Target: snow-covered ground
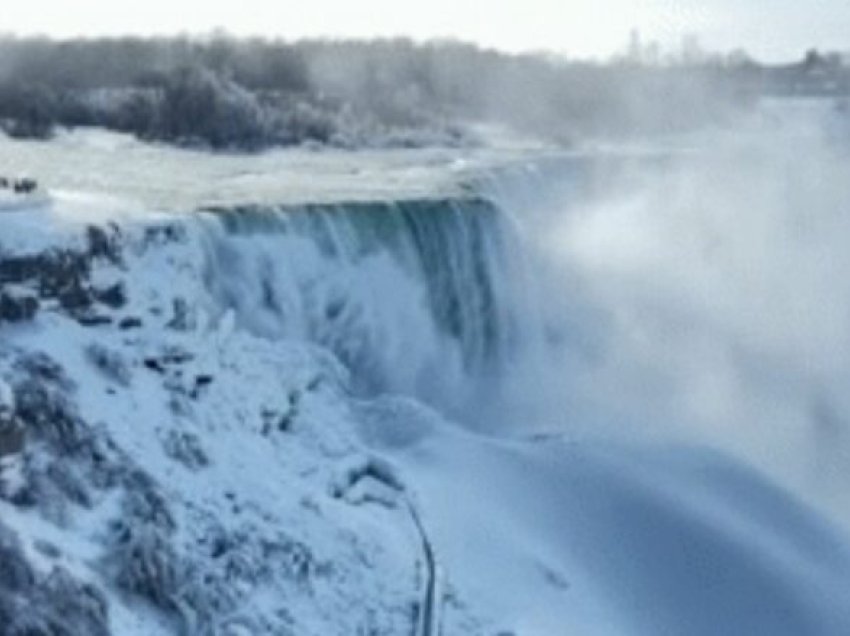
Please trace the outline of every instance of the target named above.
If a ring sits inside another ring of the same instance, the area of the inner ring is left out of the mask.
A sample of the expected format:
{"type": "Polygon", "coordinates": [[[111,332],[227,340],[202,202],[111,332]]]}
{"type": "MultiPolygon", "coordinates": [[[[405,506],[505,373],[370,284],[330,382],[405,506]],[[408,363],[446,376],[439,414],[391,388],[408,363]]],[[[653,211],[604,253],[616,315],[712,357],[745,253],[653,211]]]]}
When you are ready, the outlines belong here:
{"type": "MultiPolygon", "coordinates": [[[[15,317],[0,324],[0,634],[207,634],[572,636],[583,635],[836,635],[850,634],[850,544],[843,529],[758,464],[702,436],[586,435],[581,423],[561,425],[588,413],[581,397],[558,392],[581,387],[581,378],[552,382],[553,367],[534,365],[570,339],[545,323],[562,298],[535,306],[534,294],[553,295],[511,238],[514,206],[549,203],[566,192],[585,200],[607,190],[610,179],[590,181],[577,156],[531,148],[383,153],[272,153],[258,157],[210,157],[89,131],[45,143],[0,141],[0,173],[32,174],[51,188],[49,203],[0,213],[0,314],[15,317]],[[25,430],[23,451],[3,452],[15,444],[15,426],[25,430]],[[438,619],[431,635],[422,632],[426,617],[438,619]],[[218,205],[217,215],[191,210],[218,205]]],[[[633,406],[636,421],[653,411],[620,394],[614,370],[598,374],[613,407],[633,406]]],[[[576,216],[582,238],[599,224],[595,207],[576,216]]],[[[592,361],[601,349],[590,341],[580,355],[592,361]]],[[[630,168],[616,174],[634,184],[630,168]]]]}
{"type": "Polygon", "coordinates": [[[147,208],[163,208],[171,210],[192,210],[202,206],[253,203],[332,202],[422,196],[456,192],[465,175],[473,173],[483,166],[541,153],[541,143],[519,139],[507,144],[503,134],[498,137],[499,148],[489,147],[462,149],[378,150],[351,151],[334,149],[302,149],[272,150],[256,155],[211,153],[142,142],[132,136],[95,129],[78,129],[59,133],[56,139],[46,142],[34,142],[0,138],[0,175],[35,175],[51,191],[93,192],[142,203],[147,208]]]}

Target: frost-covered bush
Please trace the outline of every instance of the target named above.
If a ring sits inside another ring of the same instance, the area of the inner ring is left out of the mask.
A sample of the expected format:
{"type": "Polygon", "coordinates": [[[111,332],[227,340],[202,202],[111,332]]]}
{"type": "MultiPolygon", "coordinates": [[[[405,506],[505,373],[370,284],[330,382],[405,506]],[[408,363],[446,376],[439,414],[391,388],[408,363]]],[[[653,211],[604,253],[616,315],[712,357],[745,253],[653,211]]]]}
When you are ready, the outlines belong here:
{"type": "Polygon", "coordinates": [[[8,383],[0,377],[0,423],[8,422],[12,420],[14,416],[15,406],[14,392],[8,383]]]}
{"type": "Polygon", "coordinates": [[[122,526],[132,527],[151,526],[164,533],[172,533],[176,527],[176,523],[164,496],[151,478],[145,473],[139,470],[134,470],[125,477],[123,485],[126,490],[122,510],[122,526]]]}
{"type": "Polygon", "coordinates": [[[0,38],[0,123],[11,135],[33,137],[48,137],[56,126],[98,125],[168,142],[200,144],[214,148],[251,150],[277,144],[325,144],[347,146],[458,144],[472,140],[470,122],[496,123],[562,141],[589,135],[664,132],[714,123],[753,103],[764,90],[829,92],[846,85],[846,66],[824,66],[816,82],[808,64],[773,67],[710,56],[703,60],[613,60],[609,63],[591,63],[542,55],[512,55],[461,43],[417,44],[408,40],[282,42],[220,38],[111,39],[64,41],[0,38]]]}
{"type": "MultiPolygon", "coordinates": [[[[16,407],[14,393],[10,385],[0,378],[0,463],[7,457],[18,453],[22,450],[24,441],[23,429],[16,414],[16,407]]],[[[2,470],[2,464],[0,464],[0,473],[2,470]]]]}
{"type": "Polygon", "coordinates": [[[46,473],[52,483],[63,496],[73,503],[86,508],[91,508],[93,504],[92,496],[86,478],[74,463],[60,458],[51,462],[47,468],[46,473]]]}
{"type": "Polygon", "coordinates": [[[15,406],[15,417],[26,433],[27,451],[17,458],[14,488],[4,487],[4,493],[19,505],[37,507],[46,518],[60,525],[66,523],[69,505],[91,508],[104,492],[121,484],[131,464],[119,451],[102,427],[93,427],[80,416],[73,398],[74,385],[59,366],[43,353],[21,355],[17,361],[12,389],[15,406]]]}
{"type": "Polygon", "coordinates": [[[174,611],[178,610],[177,600],[182,572],[181,563],[171,543],[167,534],[150,525],[137,527],[127,525],[122,528],[120,537],[110,555],[109,559],[116,568],[115,580],[118,586],[124,591],[141,596],[163,610],[174,611]]]}
{"type": "Polygon", "coordinates": [[[120,385],[125,387],[130,385],[132,378],[130,367],[125,359],[120,352],[111,349],[99,343],[93,342],[86,347],[85,352],[87,359],[102,373],[108,378],[120,385]]]}
{"type": "Polygon", "coordinates": [[[155,484],[141,471],[132,471],[124,481],[125,493],[120,517],[113,522],[110,544],[103,558],[103,568],[116,585],[125,592],[142,598],[179,623],[183,633],[198,636],[217,634],[214,627],[235,609],[235,599],[230,588],[219,580],[204,574],[202,564],[181,552],[178,546],[176,522],[164,497],[155,484]]]}
{"type": "MultiPolygon", "coordinates": [[[[19,541],[9,528],[0,523],[0,588],[10,592],[16,592],[27,588],[35,582],[35,575],[32,569],[24,557],[19,541]]],[[[0,617],[4,616],[0,609],[0,617]]],[[[0,602],[4,597],[0,595],[0,602]]]]}
{"type": "Polygon", "coordinates": [[[163,446],[165,451],[168,456],[182,464],[190,470],[198,470],[208,465],[209,461],[198,436],[190,432],[179,432],[171,429],[166,435],[163,441],[163,446]]]}
{"type": "Polygon", "coordinates": [[[17,358],[14,366],[16,370],[34,380],[47,383],[64,392],[74,391],[75,384],[67,375],[62,367],[48,355],[42,352],[35,351],[22,354],[17,358]]]}
{"type": "Polygon", "coordinates": [[[48,442],[67,454],[76,451],[85,436],[85,424],[80,417],[75,406],[68,396],[74,386],[60,366],[43,353],[37,353],[24,356],[19,359],[16,366],[22,378],[14,385],[14,390],[17,415],[25,427],[29,436],[48,442]]]}
{"type": "Polygon", "coordinates": [[[238,147],[243,148],[259,147],[264,144],[268,137],[267,115],[255,95],[240,85],[205,68],[195,66],[181,69],[167,78],[162,89],[162,103],[153,135],[165,139],[186,142],[208,144],[214,148],[238,147]]]}
{"type": "Polygon", "coordinates": [[[215,577],[204,574],[202,560],[196,563],[178,552],[173,532],[150,523],[133,520],[128,523],[120,523],[115,542],[104,561],[105,566],[121,590],[144,599],[181,624],[181,633],[197,636],[216,634],[215,626],[230,615],[237,605],[232,586],[215,577]]]}
{"type": "Polygon", "coordinates": [[[0,636],[109,636],[107,603],[101,593],[94,587],[75,580],[71,574],[61,567],[54,567],[48,574],[41,574],[28,563],[18,539],[7,527],[0,523],[0,636]]]}
{"type": "Polygon", "coordinates": [[[24,83],[20,84],[7,84],[0,86],[0,129],[12,137],[46,139],[53,135],[54,127],[57,117],[57,96],[53,90],[42,84],[24,83]]]}

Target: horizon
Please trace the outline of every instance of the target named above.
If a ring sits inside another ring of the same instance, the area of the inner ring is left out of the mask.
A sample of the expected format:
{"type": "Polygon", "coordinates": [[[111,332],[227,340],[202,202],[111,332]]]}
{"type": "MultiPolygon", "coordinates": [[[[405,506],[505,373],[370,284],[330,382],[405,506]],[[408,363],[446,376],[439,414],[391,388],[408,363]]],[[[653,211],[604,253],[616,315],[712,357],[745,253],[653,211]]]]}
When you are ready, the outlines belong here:
{"type": "Polygon", "coordinates": [[[719,55],[741,50],[760,63],[777,63],[800,59],[808,49],[843,52],[850,49],[845,34],[850,23],[850,6],[831,0],[820,0],[807,7],[781,0],[768,12],[752,5],[736,5],[724,0],[698,3],[694,0],[651,0],[639,7],[626,0],[611,0],[603,5],[585,0],[572,1],[566,8],[555,0],[509,1],[487,9],[486,20],[472,0],[435,0],[427,5],[400,6],[387,0],[363,0],[355,5],[334,0],[316,0],[291,12],[287,2],[275,6],[263,0],[243,0],[239,7],[211,7],[194,0],[181,3],[177,12],[172,1],[155,0],[144,7],[118,2],[105,7],[94,0],[81,0],[72,7],[54,0],[37,0],[5,8],[4,22],[16,26],[3,34],[18,37],[44,36],[56,39],[115,37],[207,37],[220,32],[236,38],[259,38],[287,41],[322,39],[360,40],[406,38],[418,43],[453,40],[510,53],[554,54],[572,59],[605,61],[627,52],[637,33],[641,45],[665,55],[675,55],[688,48],[719,55]],[[187,25],[186,15],[192,15],[191,25],[187,25]]]}
{"type": "Polygon", "coordinates": [[[812,51],[824,56],[838,54],[845,60],[850,58],[850,45],[843,47],[807,46],[781,57],[765,58],[742,46],[725,49],[710,48],[694,34],[684,35],[680,43],[664,48],[657,40],[645,38],[639,30],[632,30],[622,46],[604,55],[575,55],[568,51],[541,48],[509,49],[455,36],[443,36],[417,37],[406,34],[346,35],[308,35],[297,37],[260,33],[235,33],[223,27],[215,27],[209,30],[144,33],[127,32],[103,33],[56,34],[38,32],[0,31],[0,38],[20,41],[43,40],[60,44],[70,42],[119,41],[125,39],[152,40],[176,40],[181,39],[202,44],[213,42],[218,38],[239,42],[260,42],[272,44],[297,45],[304,43],[357,43],[408,42],[415,46],[422,47],[456,44],[508,56],[532,56],[562,60],[566,62],[606,65],[617,62],[637,53],[647,65],[671,63],[675,64],[685,58],[698,61],[708,61],[741,56],[763,66],[782,66],[802,61],[812,51]]]}

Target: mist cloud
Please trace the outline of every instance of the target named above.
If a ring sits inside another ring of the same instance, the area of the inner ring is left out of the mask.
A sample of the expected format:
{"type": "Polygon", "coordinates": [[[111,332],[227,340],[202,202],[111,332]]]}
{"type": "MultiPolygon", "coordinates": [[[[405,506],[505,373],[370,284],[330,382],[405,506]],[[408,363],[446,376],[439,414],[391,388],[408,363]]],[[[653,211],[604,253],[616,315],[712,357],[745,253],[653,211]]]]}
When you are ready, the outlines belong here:
{"type": "Polygon", "coordinates": [[[587,318],[570,325],[565,356],[572,360],[560,388],[583,420],[619,431],[630,427],[635,435],[677,439],[712,445],[744,455],[791,484],[846,512],[842,492],[850,482],[848,396],[850,329],[850,166],[837,116],[813,102],[786,116],[787,108],[700,140],[695,149],[633,172],[628,187],[575,204],[565,202],[545,231],[545,251],[557,264],[556,287],[568,292],[561,302],[587,318]],[[579,354],[574,342],[593,344],[579,354]]]}

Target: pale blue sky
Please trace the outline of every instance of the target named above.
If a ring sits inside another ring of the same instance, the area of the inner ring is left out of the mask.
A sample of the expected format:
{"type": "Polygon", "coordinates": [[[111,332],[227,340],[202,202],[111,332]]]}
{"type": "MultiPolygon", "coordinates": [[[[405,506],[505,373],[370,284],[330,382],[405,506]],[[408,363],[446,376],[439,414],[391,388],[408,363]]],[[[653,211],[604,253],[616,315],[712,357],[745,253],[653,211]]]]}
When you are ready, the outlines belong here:
{"type": "Polygon", "coordinates": [[[769,59],[797,57],[809,46],[850,50],[850,1],[846,0],[536,0],[299,0],[244,0],[225,2],[190,0],[26,0],[5,2],[2,11],[2,28],[21,33],[45,33],[55,35],[208,32],[220,26],[237,35],[256,34],[285,37],[340,36],[357,37],[405,35],[418,39],[454,37],[513,51],[546,49],[578,56],[607,56],[625,47],[631,28],[639,29],[645,40],[657,39],[666,49],[676,48],[685,34],[696,34],[708,48],[727,50],[743,44],[758,57],[769,59]]]}

